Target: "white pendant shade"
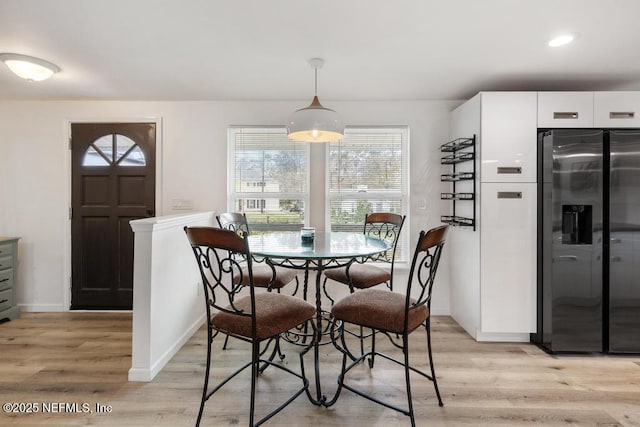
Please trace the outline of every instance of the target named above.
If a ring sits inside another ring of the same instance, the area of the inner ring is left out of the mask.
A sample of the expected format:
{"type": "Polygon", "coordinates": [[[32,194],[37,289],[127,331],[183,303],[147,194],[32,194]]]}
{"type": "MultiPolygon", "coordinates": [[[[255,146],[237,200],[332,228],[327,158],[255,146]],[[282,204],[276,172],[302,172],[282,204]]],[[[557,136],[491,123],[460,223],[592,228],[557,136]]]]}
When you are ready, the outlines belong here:
{"type": "Polygon", "coordinates": [[[22,78],[31,81],[42,81],[48,79],[54,74],[60,71],[60,68],[50,62],[37,58],[24,55],[9,53],[0,54],[0,60],[2,60],[13,73],[22,78]]]}
{"type": "Polygon", "coordinates": [[[320,103],[316,95],[311,103],[308,107],[298,110],[291,114],[287,122],[287,130],[288,138],[292,140],[304,142],[332,142],[337,141],[343,138],[344,130],[344,125],[339,115],[333,110],[323,107],[320,103]]]}
{"type": "Polygon", "coordinates": [[[315,70],[315,74],[316,92],[312,102],[308,107],[298,110],[291,114],[286,125],[288,139],[303,142],[332,142],[342,140],[344,133],[344,124],[340,116],[333,110],[323,107],[320,103],[317,94],[317,71],[325,62],[320,58],[314,58],[309,61],[311,65],[315,70]]]}

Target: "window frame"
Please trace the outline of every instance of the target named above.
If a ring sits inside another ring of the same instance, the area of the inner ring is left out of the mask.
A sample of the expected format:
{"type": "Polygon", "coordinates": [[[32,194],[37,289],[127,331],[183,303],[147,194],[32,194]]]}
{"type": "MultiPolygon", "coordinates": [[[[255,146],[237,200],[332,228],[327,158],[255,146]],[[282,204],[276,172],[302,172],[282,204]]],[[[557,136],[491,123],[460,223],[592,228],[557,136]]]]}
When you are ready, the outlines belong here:
{"type": "MultiPolygon", "coordinates": [[[[396,259],[396,263],[405,263],[409,261],[410,221],[410,195],[409,193],[410,185],[409,181],[410,177],[409,163],[410,131],[408,125],[389,125],[387,126],[349,126],[345,128],[345,136],[352,134],[376,134],[394,132],[402,133],[401,146],[402,155],[401,160],[402,173],[401,186],[399,197],[395,197],[391,200],[400,200],[401,210],[401,214],[406,216],[399,242],[401,258],[396,259]]],[[[339,200],[346,198],[354,200],[361,200],[382,199],[389,197],[389,193],[375,192],[358,192],[332,193],[330,190],[331,181],[330,158],[331,144],[327,143],[325,150],[325,198],[324,202],[325,216],[325,228],[327,231],[331,230],[331,207],[332,201],[339,200]]],[[[361,222],[364,223],[364,217],[361,222]]]]}
{"type": "MultiPolygon", "coordinates": [[[[286,130],[285,126],[237,125],[227,127],[227,211],[233,212],[237,212],[238,208],[235,203],[238,198],[245,199],[264,200],[260,203],[265,203],[265,199],[269,198],[288,199],[297,199],[302,200],[304,205],[303,222],[302,226],[309,226],[310,196],[310,171],[311,167],[310,158],[310,150],[309,143],[301,142],[292,142],[292,144],[300,145],[304,153],[306,167],[304,188],[302,193],[290,192],[272,192],[266,193],[261,191],[236,193],[236,171],[235,167],[236,155],[235,143],[236,135],[245,131],[262,132],[271,134],[282,134],[286,140],[286,130]]],[[[263,181],[260,185],[254,187],[262,190],[265,186],[263,181]]]]}

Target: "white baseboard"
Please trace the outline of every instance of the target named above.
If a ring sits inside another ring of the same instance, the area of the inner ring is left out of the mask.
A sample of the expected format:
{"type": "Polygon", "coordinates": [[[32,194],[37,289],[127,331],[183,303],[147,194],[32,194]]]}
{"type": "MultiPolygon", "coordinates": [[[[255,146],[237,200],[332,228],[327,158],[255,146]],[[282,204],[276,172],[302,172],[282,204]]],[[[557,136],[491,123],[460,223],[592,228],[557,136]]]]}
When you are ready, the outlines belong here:
{"type": "Polygon", "coordinates": [[[68,311],[63,304],[18,304],[18,306],[22,312],[63,312],[68,311]]]}
{"type": "Polygon", "coordinates": [[[449,307],[436,307],[432,306],[430,310],[430,314],[436,316],[450,316],[450,312],[449,307]]]}
{"type": "Polygon", "coordinates": [[[206,315],[201,315],[170,347],[154,362],[152,361],[150,368],[146,369],[142,368],[131,368],[128,373],[128,380],[131,382],[150,382],[193,335],[205,322],[206,315]]]}
{"type": "Polygon", "coordinates": [[[489,333],[477,332],[476,340],[480,342],[530,342],[530,333],[489,333]]]}

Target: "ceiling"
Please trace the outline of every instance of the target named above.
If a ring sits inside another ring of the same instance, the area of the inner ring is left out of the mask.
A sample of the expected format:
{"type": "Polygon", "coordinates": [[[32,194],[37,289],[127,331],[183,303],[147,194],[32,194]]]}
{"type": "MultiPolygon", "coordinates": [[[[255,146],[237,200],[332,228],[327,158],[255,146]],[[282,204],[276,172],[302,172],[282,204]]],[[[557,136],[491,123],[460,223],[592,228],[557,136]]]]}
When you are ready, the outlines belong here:
{"type": "Polygon", "coordinates": [[[640,90],[640,0],[193,0],[0,0],[0,52],[19,53],[39,57],[56,64],[63,70],[48,81],[33,83],[15,77],[5,66],[0,66],[0,99],[227,100],[309,100],[313,94],[313,71],[306,60],[322,56],[327,62],[318,75],[318,94],[322,100],[390,100],[467,99],[480,90],[640,90]],[[579,34],[572,45],[550,49],[546,41],[563,30],[579,34]]]}

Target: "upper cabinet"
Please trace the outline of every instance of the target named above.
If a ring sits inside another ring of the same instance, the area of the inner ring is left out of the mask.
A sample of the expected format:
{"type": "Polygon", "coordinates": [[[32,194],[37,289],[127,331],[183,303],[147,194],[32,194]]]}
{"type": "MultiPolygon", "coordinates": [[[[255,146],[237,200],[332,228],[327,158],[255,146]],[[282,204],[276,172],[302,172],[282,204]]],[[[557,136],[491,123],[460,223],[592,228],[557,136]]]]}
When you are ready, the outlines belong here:
{"type": "Polygon", "coordinates": [[[536,120],[537,92],[481,92],[481,182],[536,182],[536,163],[537,159],[536,142],[537,125],[536,120]]]}
{"type": "Polygon", "coordinates": [[[640,127],[640,92],[594,92],[594,123],[595,127],[619,128],[636,128],[640,127]]]}
{"type": "Polygon", "coordinates": [[[538,128],[592,128],[594,125],[594,92],[538,92],[538,128]]]}

